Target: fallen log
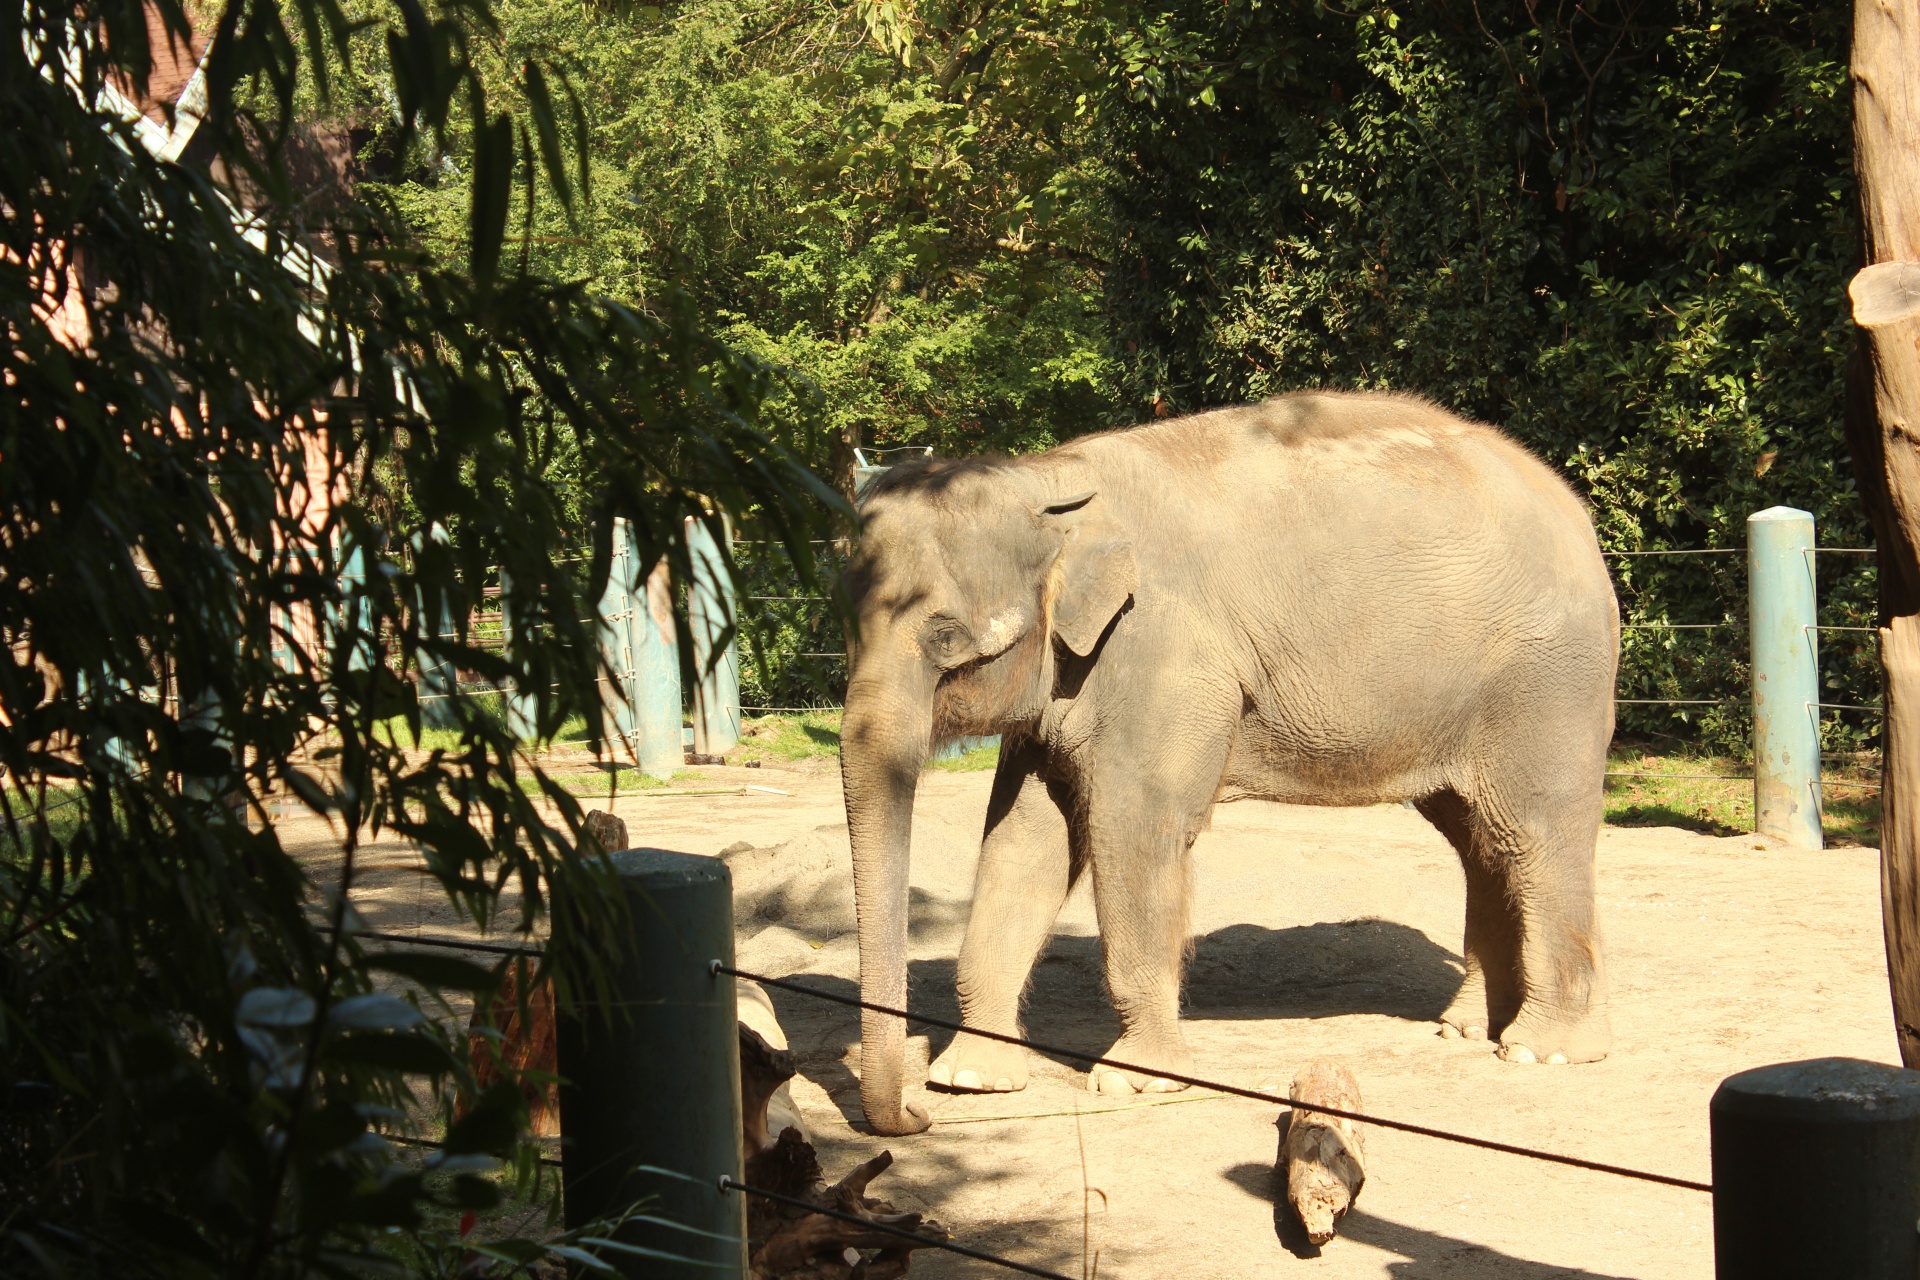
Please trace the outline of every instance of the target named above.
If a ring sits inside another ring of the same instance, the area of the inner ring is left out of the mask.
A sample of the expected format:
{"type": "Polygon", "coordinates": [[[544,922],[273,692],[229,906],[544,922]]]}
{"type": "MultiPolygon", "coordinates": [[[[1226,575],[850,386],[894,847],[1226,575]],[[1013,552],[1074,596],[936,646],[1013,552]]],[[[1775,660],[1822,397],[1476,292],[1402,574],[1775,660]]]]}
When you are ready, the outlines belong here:
{"type": "MultiPolygon", "coordinates": [[[[1336,1221],[1351,1208],[1365,1182],[1364,1154],[1358,1124],[1345,1119],[1296,1108],[1292,1112],[1285,1145],[1287,1197],[1312,1243],[1319,1246],[1334,1238],[1336,1221]]],[[[1353,1075],[1342,1064],[1316,1059],[1294,1077],[1289,1096],[1294,1100],[1356,1112],[1362,1109],[1360,1090],[1353,1075]]]]}

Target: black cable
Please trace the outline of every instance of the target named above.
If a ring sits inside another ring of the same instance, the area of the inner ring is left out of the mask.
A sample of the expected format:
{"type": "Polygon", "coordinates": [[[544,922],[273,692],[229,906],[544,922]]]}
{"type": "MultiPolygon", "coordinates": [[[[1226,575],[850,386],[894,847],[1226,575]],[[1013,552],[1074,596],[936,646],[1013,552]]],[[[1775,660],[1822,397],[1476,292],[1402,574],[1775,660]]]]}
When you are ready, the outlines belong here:
{"type": "MultiPolygon", "coordinates": [[[[370,939],[417,946],[518,956],[538,957],[543,954],[541,949],[510,946],[501,944],[424,936],[402,935],[363,930],[352,930],[350,936],[357,939],[370,939]]],[[[317,930],[324,933],[332,932],[331,926],[320,925],[317,930]]]]}
{"type": "Polygon", "coordinates": [[[920,1246],[940,1249],[1047,1280],[1074,1280],[1061,1273],[1022,1263],[911,1231],[738,1182],[727,1175],[720,1175],[718,1184],[722,1191],[734,1190],[798,1208],[911,1241],[920,1246]]]}
{"type": "Polygon", "coordinates": [[[1282,1103],[1290,1107],[1451,1142],[1562,1165],[1711,1194],[1713,1187],[1708,1184],[1426,1127],[1408,1122],[1385,1119],[1237,1087],[1001,1034],[807,987],[793,982],[742,971],[714,959],[708,969],[716,975],[723,973],[799,994],[1062,1057],[1273,1104],[1282,1103]]]}

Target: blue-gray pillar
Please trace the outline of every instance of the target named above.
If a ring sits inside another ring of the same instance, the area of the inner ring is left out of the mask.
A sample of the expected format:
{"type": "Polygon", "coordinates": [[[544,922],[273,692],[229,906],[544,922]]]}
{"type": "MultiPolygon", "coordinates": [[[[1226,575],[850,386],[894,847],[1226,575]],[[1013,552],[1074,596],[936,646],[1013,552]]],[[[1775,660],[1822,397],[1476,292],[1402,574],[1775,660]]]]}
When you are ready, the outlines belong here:
{"type": "Polygon", "coordinates": [[[634,749],[640,768],[651,777],[668,778],[685,764],[683,703],[671,581],[664,559],[649,570],[635,562],[636,580],[632,584],[634,603],[628,629],[632,651],[633,673],[627,689],[634,721],[634,749]]]}
{"type": "Polygon", "coordinates": [[[704,521],[688,517],[685,530],[694,577],[688,588],[688,608],[696,683],[693,700],[694,751],[718,756],[740,741],[739,673],[737,639],[730,639],[722,649],[718,640],[736,620],[734,589],[721,549],[704,521]]]}
{"type": "Polygon", "coordinates": [[[612,678],[601,676],[602,707],[610,737],[629,744],[635,740],[635,721],[631,692],[634,679],[634,622],[639,594],[636,588],[637,567],[630,543],[630,528],[626,521],[615,521],[612,535],[613,541],[609,579],[596,608],[600,623],[600,654],[604,670],[612,672],[612,678]]]}
{"type": "Polygon", "coordinates": [[[564,1008],[557,1024],[565,1216],[570,1229],[643,1203],[644,1213],[695,1229],[684,1232],[654,1223],[630,1223],[616,1234],[623,1242],[690,1261],[605,1251],[601,1256],[623,1275],[650,1280],[739,1279],[747,1274],[743,1197],[719,1190],[719,1177],[741,1178],[741,1095],[734,979],[712,973],[711,962],[733,963],[733,917],[729,871],[721,860],[654,849],[615,852],[610,859],[625,892],[633,930],[608,955],[615,1006],[564,1008]]]}
{"type": "Polygon", "coordinates": [[[1819,775],[1819,709],[1813,516],[1808,512],[1782,506],[1755,513],[1748,519],[1756,831],[1800,849],[1823,848],[1819,775]]]}
{"type": "Polygon", "coordinates": [[[1715,1261],[1719,1280],[1912,1280],[1920,1261],[1920,1072],[1854,1059],[1830,1058],[1755,1068],[1727,1078],[1710,1103],[1715,1261]]]}

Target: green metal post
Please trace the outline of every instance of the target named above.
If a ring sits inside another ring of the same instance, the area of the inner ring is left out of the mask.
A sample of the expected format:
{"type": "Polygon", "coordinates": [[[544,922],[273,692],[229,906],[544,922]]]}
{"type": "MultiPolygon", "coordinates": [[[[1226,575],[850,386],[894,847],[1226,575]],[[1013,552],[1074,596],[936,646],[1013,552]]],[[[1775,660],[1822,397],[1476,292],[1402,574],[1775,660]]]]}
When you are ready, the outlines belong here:
{"type": "Polygon", "coordinates": [[[635,727],[632,692],[635,675],[634,654],[634,622],[641,593],[636,587],[637,567],[630,546],[630,531],[627,521],[615,521],[609,578],[596,610],[601,622],[601,655],[603,663],[618,680],[617,688],[603,676],[603,708],[610,730],[622,741],[634,741],[635,727]]]}
{"type": "Polygon", "coordinates": [[[1819,730],[1816,596],[1814,582],[1814,522],[1810,512],[1776,506],[1748,517],[1756,831],[1798,848],[1823,848],[1819,770],[1819,730]]]}
{"type": "MultiPolygon", "coordinates": [[[[627,690],[632,709],[636,754],[641,769],[650,776],[666,779],[685,765],[685,748],[679,656],[670,577],[664,561],[650,567],[639,563],[637,553],[633,557],[633,577],[629,579],[633,602],[628,629],[633,674],[627,690]]],[[[625,534],[630,551],[638,553],[629,528],[625,534]]]]}
{"type": "Polygon", "coordinates": [[[717,652],[719,638],[737,621],[733,583],[720,548],[706,523],[689,517],[685,526],[694,579],[688,589],[688,609],[696,679],[693,703],[694,751],[717,756],[740,742],[739,674],[737,640],[732,638],[717,652]]]}
{"type": "Polygon", "coordinates": [[[632,849],[610,858],[627,898],[633,933],[611,958],[614,1007],[564,1010],[557,1022],[565,1216],[570,1229],[649,1200],[643,1211],[695,1231],[631,1222],[617,1234],[624,1242],[690,1260],[685,1262],[607,1251],[600,1255],[625,1276],[654,1280],[739,1279],[747,1274],[743,1197],[720,1191],[719,1177],[741,1178],[741,1093],[734,980],[712,973],[712,961],[734,962],[730,872],[720,859],[654,849],[632,849]]]}
{"type": "Polygon", "coordinates": [[[1724,1280],[1912,1280],[1919,1265],[1920,1165],[1920,1072],[1855,1059],[1829,1058],[1759,1067],[1725,1079],[1710,1102],[1710,1120],[1716,1277],[1724,1280]]]}

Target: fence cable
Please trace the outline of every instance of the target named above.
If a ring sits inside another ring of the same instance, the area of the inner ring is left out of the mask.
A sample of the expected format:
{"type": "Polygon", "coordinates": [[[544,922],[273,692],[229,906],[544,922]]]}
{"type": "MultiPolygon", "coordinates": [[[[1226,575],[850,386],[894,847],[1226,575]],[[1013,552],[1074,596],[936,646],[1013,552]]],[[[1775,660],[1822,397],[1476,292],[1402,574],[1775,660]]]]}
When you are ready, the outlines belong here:
{"type": "Polygon", "coordinates": [[[1571,1167],[1712,1194],[1711,1184],[1516,1145],[1296,1100],[1283,1099],[1271,1094],[1149,1067],[963,1025],[952,1021],[881,1005],[734,968],[717,959],[710,962],[709,971],[717,976],[723,973],[798,994],[1061,1057],[1131,1072],[1271,1104],[1278,1102],[1296,1109],[1320,1113],[1394,1130],[1571,1167]]]}

